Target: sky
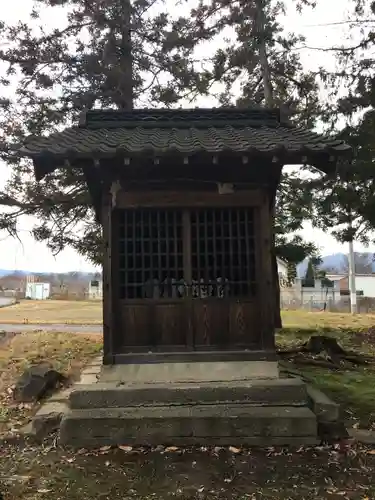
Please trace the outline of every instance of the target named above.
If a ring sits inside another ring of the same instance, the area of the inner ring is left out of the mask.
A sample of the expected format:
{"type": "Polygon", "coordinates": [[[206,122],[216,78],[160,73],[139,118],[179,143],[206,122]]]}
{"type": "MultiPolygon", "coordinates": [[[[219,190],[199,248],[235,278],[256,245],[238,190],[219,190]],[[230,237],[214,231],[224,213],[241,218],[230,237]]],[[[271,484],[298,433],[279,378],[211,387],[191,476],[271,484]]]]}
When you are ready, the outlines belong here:
{"type": "MultiPolygon", "coordinates": [[[[33,272],[58,272],[79,271],[86,272],[96,270],[92,265],[69,248],[54,257],[45,244],[36,242],[30,234],[30,229],[33,225],[33,217],[24,217],[19,221],[20,233],[20,241],[0,233],[0,269],[19,270],[27,270],[33,272]]],[[[346,35],[345,26],[339,23],[347,18],[348,4],[347,0],[318,1],[318,6],[314,11],[309,10],[299,15],[293,10],[289,9],[284,23],[285,29],[303,34],[307,37],[307,46],[321,48],[338,45],[344,41],[346,35]]],[[[316,243],[323,255],[341,252],[347,253],[347,247],[339,243],[327,232],[313,228],[310,224],[306,224],[300,234],[307,239],[316,243]]],[[[317,50],[303,50],[300,56],[305,67],[312,70],[317,69],[321,66],[333,68],[335,63],[331,54],[317,50]]],[[[24,18],[30,10],[32,0],[14,0],[6,3],[6,9],[1,9],[0,18],[10,22],[17,21],[20,17],[24,18]]],[[[9,174],[8,168],[0,163],[0,189],[3,187],[9,174]]],[[[55,12],[52,16],[47,13],[42,20],[48,26],[55,27],[57,21],[55,12]]],[[[369,251],[375,253],[375,244],[367,247],[355,242],[355,251],[369,251]]],[[[203,107],[216,106],[209,98],[201,98],[197,104],[203,107]]]]}

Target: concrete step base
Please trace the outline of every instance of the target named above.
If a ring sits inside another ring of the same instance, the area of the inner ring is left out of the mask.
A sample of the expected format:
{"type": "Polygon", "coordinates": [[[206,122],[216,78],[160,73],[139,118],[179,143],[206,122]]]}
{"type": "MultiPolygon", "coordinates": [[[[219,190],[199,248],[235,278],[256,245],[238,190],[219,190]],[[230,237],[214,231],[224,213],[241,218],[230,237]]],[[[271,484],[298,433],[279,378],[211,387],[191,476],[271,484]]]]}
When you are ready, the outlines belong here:
{"type": "MultiPolygon", "coordinates": [[[[137,384],[152,383],[193,383],[198,384],[204,382],[230,382],[246,380],[250,381],[256,379],[275,379],[279,378],[279,370],[277,361],[262,361],[258,360],[250,361],[213,361],[169,362],[161,362],[157,363],[144,360],[143,364],[139,362],[125,364],[107,365],[102,367],[100,375],[100,382],[109,383],[137,384]]],[[[212,357],[212,353],[208,352],[208,357],[212,357]]]]}
{"type": "Polygon", "coordinates": [[[63,417],[60,430],[60,444],[88,448],[106,445],[119,445],[123,444],[144,446],[169,445],[189,446],[194,445],[232,445],[257,446],[315,444],[317,439],[317,423],[315,414],[306,407],[295,407],[291,406],[277,407],[242,404],[233,404],[164,406],[155,407],[151,406],[139,407],[71,410],[63,417]]]}
{"type": "Polygon", "coordinates": [[[136,406],[155,406],[172,405],[233,403],[238,402],[256,405],[285,406],[308,406],[308,396],[306,384],[301,379],[277,379],[255,380],[250,381],[220,382],[180,383],[128,384],[100,383],[83,386],[83,385],[71,392],[69,404],[72,409],[115,408],[124,408],[136,406]]]}

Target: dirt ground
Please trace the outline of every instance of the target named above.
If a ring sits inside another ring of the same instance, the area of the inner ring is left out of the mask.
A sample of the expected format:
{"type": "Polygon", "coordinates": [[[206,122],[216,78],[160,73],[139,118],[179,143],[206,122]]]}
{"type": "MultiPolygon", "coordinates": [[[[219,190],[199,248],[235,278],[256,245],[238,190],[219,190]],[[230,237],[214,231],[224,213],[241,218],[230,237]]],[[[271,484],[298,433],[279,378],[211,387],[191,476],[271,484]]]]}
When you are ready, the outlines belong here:
{"type": "Polygon", "coordinates": [[[375,450],[342,443],[336,447],[320,447],[292,450],[271,448],[266,450],[212,449],[176,450],[170,451],[162,449],[156,451],[140,450],[124,451],[118,448],[113,450],[103,449],[90,453],[83,449],[76,453],[56,447],[49,441],[38,447],[28,444],[5,445],[0,450],[2,492],[5,500],[38,500],[42,499],[65,500],[117,499],[162,500],[177,498],[182,500],[205,499],[259,500],[316,499],[375,499],[375,450]]]}

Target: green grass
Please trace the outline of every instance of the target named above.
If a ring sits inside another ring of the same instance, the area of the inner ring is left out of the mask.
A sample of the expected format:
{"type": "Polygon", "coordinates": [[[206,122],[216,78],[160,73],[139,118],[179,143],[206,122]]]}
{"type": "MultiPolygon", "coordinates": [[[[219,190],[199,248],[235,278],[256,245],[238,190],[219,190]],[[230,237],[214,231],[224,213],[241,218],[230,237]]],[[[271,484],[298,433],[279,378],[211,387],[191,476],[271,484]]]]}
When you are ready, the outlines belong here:
{"type": "Polygon", "coordinates": [[[348,426],[358,426],[361,428],[374,428],[375,420],[375,371],[373,367],[372,369],[360,369],[355,372],[344,372],[334,373],[322,370],[316,371],[303,369],[303,373],[308,376],[314,381],[314,385],[319,388],[336,402],[340,404],[343,416],[348,426]]]}
{"type": "MultiPolygon", "coordinates": [[[[346,349],[358,353],[375,356],[375,317],[370,315],[360,315],[354,316],[347,314],[323,313],[311,313],[300,311],[288,311],[283,313],[283,323],[284,327],[276,336],[277,345],[283,349],[291,348],[306,342],[311,335],[323,335],[335,337],[340,345],[346,349]]],[[[285,363],[286,367],[298,371],[312,382],[312,384],[323,391],[341,406],[343,416],[348,425],[364,428],[375,428],[375,362],[365,367],[359,367],[348,369],[350,365],[337,371],[316,367],[294,366],[290,363],[285,363]]]]}

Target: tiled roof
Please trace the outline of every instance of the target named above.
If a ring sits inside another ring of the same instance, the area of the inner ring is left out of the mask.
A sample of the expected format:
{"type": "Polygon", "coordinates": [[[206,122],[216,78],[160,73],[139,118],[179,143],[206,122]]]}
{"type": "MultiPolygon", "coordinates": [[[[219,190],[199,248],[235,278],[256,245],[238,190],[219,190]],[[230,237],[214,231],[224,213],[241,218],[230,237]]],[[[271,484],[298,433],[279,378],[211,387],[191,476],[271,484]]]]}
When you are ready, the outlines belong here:
{"type": "Polygon", "coordinates": [[[223,152],[232,153],[275,153],[282,151],[292,154],[298,153],[310,155],[326,152],[337,156],[351,149],[342,141],[323,137],[305,129],[295,127],[283,118],[279,110],[223,108],[212,109],[173,110],[91,111],[84,114],[79,125],[45,137],[30,137],[21,150],[22,155],[35,158],[43,156],[62,158],[109,157],[117,154],[130,155],[148,154],[158,156],[175,153],[186,155],[205,153],[218,154],[223,152]]]}

